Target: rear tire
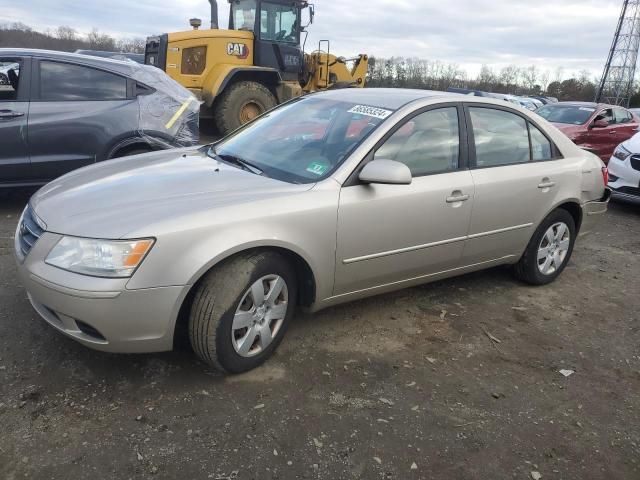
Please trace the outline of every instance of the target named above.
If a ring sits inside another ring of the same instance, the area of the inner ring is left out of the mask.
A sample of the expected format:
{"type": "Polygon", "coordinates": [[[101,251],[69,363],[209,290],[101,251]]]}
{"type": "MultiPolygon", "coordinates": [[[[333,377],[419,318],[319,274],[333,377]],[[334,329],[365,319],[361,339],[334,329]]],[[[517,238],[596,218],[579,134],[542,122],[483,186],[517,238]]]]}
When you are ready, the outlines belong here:
{"type": "Polygon", "coordinates": [[[571,258],[576,238],[576,231],[575,222],[571,214],[563,209],[557,209],[547,216],[537,229],[531,239],[523,256],[514,268],[514,273],[517,278],[529,284],[538,286],[552,283],[563,271],[571,258]]]}
{"type": "Polygon", "coordinates": [[[194,351],[201,360],[219,370],[231,373],[242,373],[255,368],[265,362],[276,350],[283,338],[294,314],[297,292],[295,271],[283,257],[276,252],[251,252],[230,260],[215,268],[206,275],[198,287],[192,305],[189,320],[189,338],[194,351]]]}
{"type": "Polygon", "coordinates": [[[276,98],[267,87],[260,83],[249,81],[241,81],[232,85],[225,90],[220,97],[214,109],[214,119],[217,127],[220,134],[227,135],[241,126],[274,107],[278,104],[276,98]]]}

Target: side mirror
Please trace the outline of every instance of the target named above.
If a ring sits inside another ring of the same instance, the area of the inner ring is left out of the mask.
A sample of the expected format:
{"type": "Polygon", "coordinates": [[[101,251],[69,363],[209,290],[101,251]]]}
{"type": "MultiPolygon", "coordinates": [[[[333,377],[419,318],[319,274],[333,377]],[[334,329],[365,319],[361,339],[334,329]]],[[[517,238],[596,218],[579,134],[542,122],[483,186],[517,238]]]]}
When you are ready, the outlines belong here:
{"type": "Polygon", "coordinates": [[[609,126],[609,122],[608,121],[603,119],[598,119],[600,120],[595,120],[592,125],[592,128],[605,128],[609,126]]]}
{"type": "Polygon", "coordinates": [[[360,181],[367,184],[407,185],[412,184],[412,177],[411,172],[406,165],[396,161],[390,160],[373,160],[365,165],[359,175],[360,181]]]}

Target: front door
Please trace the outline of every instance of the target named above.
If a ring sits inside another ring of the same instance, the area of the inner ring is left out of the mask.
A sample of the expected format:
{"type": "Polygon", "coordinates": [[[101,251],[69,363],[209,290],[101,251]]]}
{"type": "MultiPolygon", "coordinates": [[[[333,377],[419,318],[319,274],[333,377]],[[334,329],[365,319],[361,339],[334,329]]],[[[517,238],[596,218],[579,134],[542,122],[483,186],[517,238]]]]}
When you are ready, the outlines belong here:
{"type": "Polygon", "coordinates": [[[373,185],[357,184],[343,187],[339,203],[335,286],[333,295],[341,295],[427,277],[459,266],[468,229],[474,198],[474,188],[470,172],[466,169],[466,142],[460,142],[461,134],[464,130],[458,105],[451,105],[421,112],[409,119],[375,149],[370,158],[392,160],[406,164],[412,172],[413,180],[411,185],[373,185]]]}
{"type": "Polygon", "coordinates": [[[29,110],[29,103],[30,59],[26,58],[0,57],[0,184],[14,184],[29,183],[31,172],[28,150],[28,134],[27,130],[29,110]]]}
{"type": "Polygon", "coordinates": [[[265,1],[261,1],[260,6],[259,28],[256,34],[254,60],[256,66],[273,68],[280,71],[283,80],[298,80],[303,67],[304,58],[300,46],[300,9],[293,2],[288,4],[265,1]]]}
{"type": "Polygon", "coordinates": [[[607,122],[609,126],[603,127],[596,127],[593,125],[590,126],[589,137],[589,142],[593,147],[593,152],[600,157],[603,161],[608,162],[609,158],[618,144],[617,139],[619,134],[614,115],[613,109],[605,109],[597,113],[594,121],[603,120],[607,122]]]}

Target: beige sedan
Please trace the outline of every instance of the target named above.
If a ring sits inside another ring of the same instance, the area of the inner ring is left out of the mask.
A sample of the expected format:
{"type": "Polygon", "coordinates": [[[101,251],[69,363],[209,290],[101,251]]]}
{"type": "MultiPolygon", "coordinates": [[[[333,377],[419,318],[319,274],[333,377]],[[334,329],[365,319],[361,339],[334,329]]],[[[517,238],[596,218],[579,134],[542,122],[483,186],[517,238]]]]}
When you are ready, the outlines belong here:
{"type": "Polygon", "coordinates": [[[500,265],[512,265],[517,278],[534,285],[548,284],[562,274],[579,234],[587,233],[607,207],[606,169],[599,158],[579,148],[541,117],[505,102],[434,92],[405,90],[349,89],[304,96],[273,110],[212,146],[147,154],[85,168],[54,181],[33,196],[20,221],[16,237],[17,270],[35,309],[53,328],[93,349],[115,352],[149,352],[170,350],[180,331],[188,334],[195,352],[206,362],[228,372],[244,372],[264,362],[282,341],[297,305],[313,311],[348,301],[500,265]]]}

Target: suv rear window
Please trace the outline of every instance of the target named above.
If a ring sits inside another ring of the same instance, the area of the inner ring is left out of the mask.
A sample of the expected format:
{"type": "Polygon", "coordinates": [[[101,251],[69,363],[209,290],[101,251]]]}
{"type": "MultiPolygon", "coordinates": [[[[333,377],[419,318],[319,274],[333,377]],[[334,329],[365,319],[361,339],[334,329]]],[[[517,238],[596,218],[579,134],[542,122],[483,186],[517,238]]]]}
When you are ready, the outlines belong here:
{"type": "Polygon", "coordinates": [[[48,61],[41,61],[40,66],[40,100],[49,101],[89,101],[122,100],[127,99],[127,79],[118,75],[84,66],[48,61]]]}
{"type": "Polygon", "coordinates": [[[0,101],[15,101],[17,98],[20,80],[20,63],[15,60],[6,59],[0,59],[0,101]]]}

